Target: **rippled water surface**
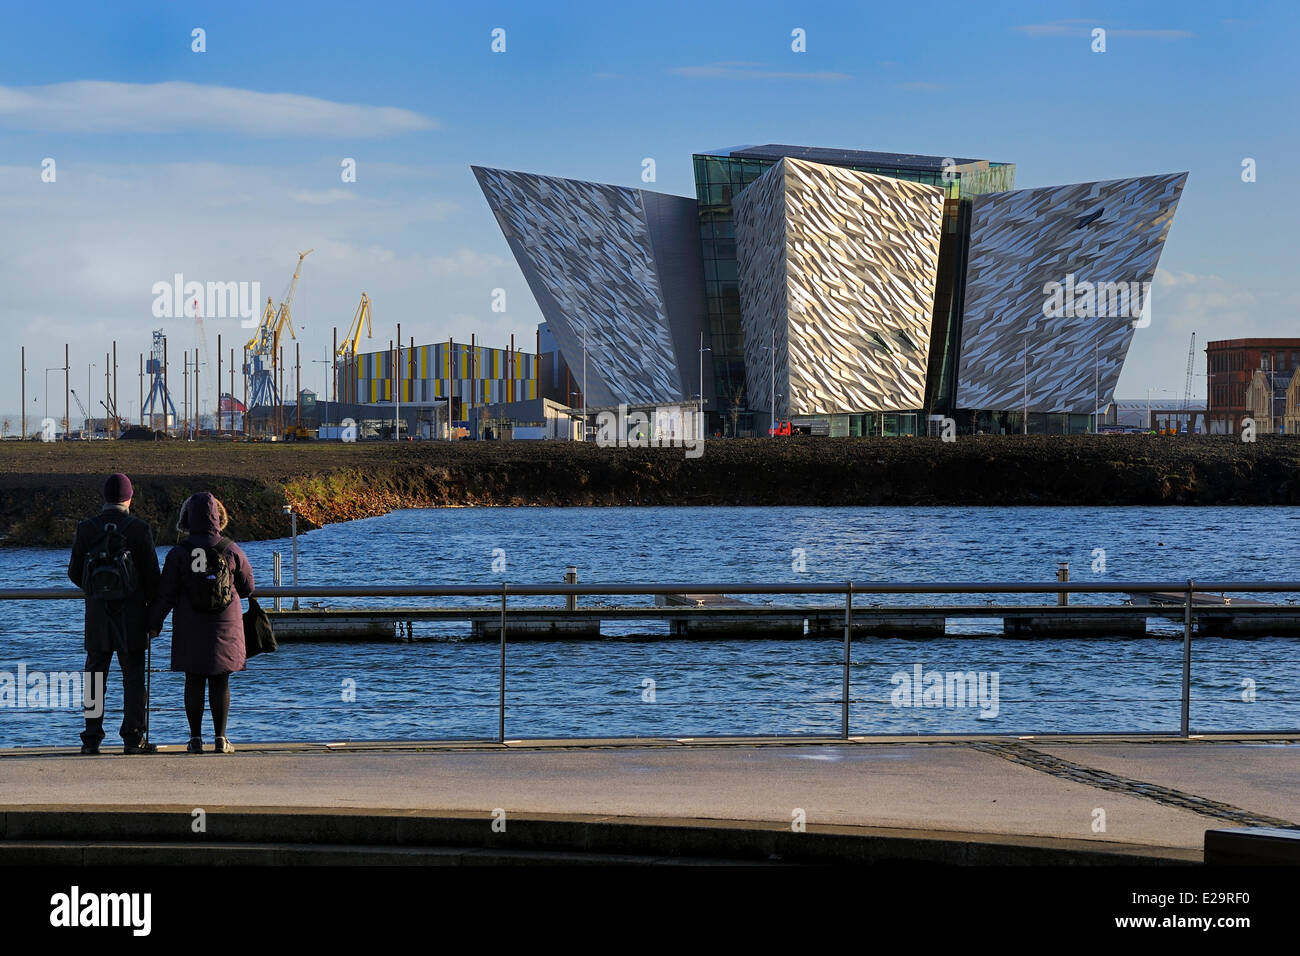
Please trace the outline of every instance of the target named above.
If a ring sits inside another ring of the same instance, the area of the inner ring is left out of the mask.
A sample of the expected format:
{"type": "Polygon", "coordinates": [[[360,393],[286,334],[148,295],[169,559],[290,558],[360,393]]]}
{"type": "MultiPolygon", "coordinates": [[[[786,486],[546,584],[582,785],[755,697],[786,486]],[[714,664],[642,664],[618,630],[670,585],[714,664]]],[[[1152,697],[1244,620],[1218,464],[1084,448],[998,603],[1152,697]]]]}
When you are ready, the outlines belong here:
{"type": "MultiPolygon", "coordinates": [[[[536,583],[560,581],[566,565],[576,565],[584,582],[1052,581],[1059,561],[1069,561],[1074,580],[1295,580],[1300,552],[1300,510],[1283,508],[617,508],[415,510],[301,534],[299,578],[303,584],[536,583]],[[505,574],[493,572],[494,556],[506,560],[505,574]],[[1093,572],[1103,550],[1106,570],[1093,572]]],[[[605,641],[511,642],[507,660],[507,737],[839,733],[843,648],[839,640],[684,640],[668,638],[663,625],[609,625],[605,641]]],[[[1176,623],[1157,625],[1168,639],[1012,640],[996,636],[997,624],[973,619],[950,623],[948,636],[928,640],[856,639],[852,647],[850,726],[853,734],[951,732],[1177,731],[1182,648],[1176,623]],[[923,672],[981,672],[986,680],[983,706],[899,706],[924,701],[902,691],[919,664],[923,672]]],[[[412,644],[288,644],[232,679],[231,739],[325,740],[494,737],[497,731],[499,649],[494,643],[466,642],[467,625],[417,625],[412,644]]],[[[1193,646],[1193,730],[1279,730],[1300,728],[1300,639],[1268,638],[1246,641],[1199,637],[1193,646]]],[[[5,602],[0,613],[0,698],[6,673],[72,671],[82,666],[79,602],[5,602]]],[[[76,743],[80,712],[0,706],[0,747],[76,743]]],[[[66,551],[6,548],[0,561],[8,586],[65,586],[66,551]]],[[[180,703],[181,677],[164,671],[153,680],[153,739],[179,742],[188,735],[180,703]]],[[[273,550],[283,551],[288,584],[289,541],[247,543],[259,584],[269,584],[273,550]]],[[[983,602],[984,598],[860,597],[859,603],[983,602]]],[[[120,719],[120,679],[110,674],[108,744],[120,719]]],[[[155,643],[158,667],[168,663],[169,629],[155,643]]],[[[370,600],[331,601],[328,605],[413,603],[370,600]]],[[[1119,598],[1088,594],[1072,600],[1093,604],[1119,598]]]]}

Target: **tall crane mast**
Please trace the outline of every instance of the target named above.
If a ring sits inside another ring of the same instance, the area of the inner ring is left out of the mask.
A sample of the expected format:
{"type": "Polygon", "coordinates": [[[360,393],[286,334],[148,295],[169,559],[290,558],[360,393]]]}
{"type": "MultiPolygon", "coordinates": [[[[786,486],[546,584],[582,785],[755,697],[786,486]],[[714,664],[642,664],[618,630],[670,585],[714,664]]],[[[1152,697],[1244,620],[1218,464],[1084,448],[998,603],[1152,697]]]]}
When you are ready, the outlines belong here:
{"type": "Polygon", "coordinates": [[[336,357],[346,357],[355,355],[359,348],[361,333],[363,324],[368,337],[373,337],[371,322],[371,305],[367,295],[364,291],[347,334],[337,350],[336,357]]]}
{"type": "Polygon", "coordinates": [[[349,329],[336,351],[335,359],[343,358],[342,374],[347,385],[343,401],[355,401],[356,397],[353,392],[357,378],[354,366],[359,349],[363,324],[368,338],[372,338],[371,303],[364,291],[349,329]]]}
{"type": "Polygon", "coordinates": [[[1195,351],[1195,330],[1191,334],[1187,360],[1184,393],[1184,411],[1187,417],[1187,434],[1191,435],[1193,431],[1191,419],[1191,396],[1195,351]]]}
{"type": "Polygon", "coordinates": [[[275,382],[275,370],[282,331],[287,326],[292,337],[296,339],[291,320],[291,307],[301,273],[303,261],[314,249],[309,249],[298,254],[298,261],[291,281],[277,311],[269,297],[260,322],[246,346],[251,356],[244,373],[251,376],[250,407],[278,405],[278,389],[275,382]]]}
{"type": "Polygon", "coordinates": [[[88,438],[93,429],[90,416],[84,405],[74,389],[70,389],[71,394],[84,418],[86,423],[85,428],[85,433],[88,438]]]}
{"type": "Polygon", "coordinates": [[[280,335],[284,327],[287,327],[292,338],[296,339],[290,315],[291,307],[296,291],[296,287],[299,280],[303,261],[314,249],[299,253],[298,262],[285,298],[281,302],[276,319],[275,332],[275,343],[277,347],[280,335]]]}
{"type": "Polygon", "coordinates": [[[151,354],[145,370],[150,376],[152,384],[141,415],[151,428],[169,433],[175,419],[176,409],[166,384],[165,372],[166,340],[162,329],[153,331],[151,354]]]}

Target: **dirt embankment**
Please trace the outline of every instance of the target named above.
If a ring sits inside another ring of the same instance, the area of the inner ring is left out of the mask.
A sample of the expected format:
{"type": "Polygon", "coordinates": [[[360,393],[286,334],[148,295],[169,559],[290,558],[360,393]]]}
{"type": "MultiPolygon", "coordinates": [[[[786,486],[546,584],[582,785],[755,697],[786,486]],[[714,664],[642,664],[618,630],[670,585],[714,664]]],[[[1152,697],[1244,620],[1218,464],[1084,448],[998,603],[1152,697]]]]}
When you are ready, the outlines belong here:
{"type": "Polygon", "coordinates": [[[97,509],[101,482],[110,471],[126,471],[136,487],[135,513],[150,521],[160,542],[172,541],[179,504],[195,490],[211,490],[228,505],[232,537],[245,540],[285,536],[284,504],[295,506],[304,528],[377,515],[402,507],[634,505],[1023,505],[1300,504],[1300,437],[1264,436],[1253,445],[1216,437],[1186,439],[1148,436],[978,436],[945,443],[928,439],[760,439],[708,442],[703,457],[688,460],[682,449],[610,449],[556,442],[355,444],[319,443],[278,444],[109,442],[57,444],[6,442],[0,445],[0,532],[4,544],[67,546],[78,519],[97,509]]]}

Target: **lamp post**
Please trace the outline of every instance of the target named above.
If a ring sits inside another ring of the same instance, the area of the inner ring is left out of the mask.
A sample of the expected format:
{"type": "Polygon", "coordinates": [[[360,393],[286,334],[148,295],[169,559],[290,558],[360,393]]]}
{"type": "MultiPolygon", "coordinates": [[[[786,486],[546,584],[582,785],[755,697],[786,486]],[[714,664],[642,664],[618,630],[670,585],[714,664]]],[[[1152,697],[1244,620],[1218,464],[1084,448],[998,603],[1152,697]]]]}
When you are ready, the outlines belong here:
{"type": "Polygon", "coordinates": [[[1096,336],[1094,346],[1094,402],[1093,433],[1097,435],[1098,429],[1099,405],[1099,336],[1096,336]]]}
{"type": "MultiPolygon", "coordinates": [[[[329,386],[329,373],[327,369],[322,369],[327,378],[326,388],[323,394],[325,399],[324,405],[325,407],[323,415],[319,415],[318,426],[323,428],[328,422],[329,386]]],[[[332,360],[328,359],[322,360],[313,360],[314,363],[329,366],[332,360]]]]}
{"type": "Polygon", "coordinates": [[[1268,397],[1269,409],[1270,427],[1269,434],[1275,433],[1275,406],[1274,391],[1275,387],[1274,378],[1274,370],[1276,362],[1270,357],[1269,366],[1269,393],[1268,397]]]}
{"type": "MultiPolygon", "coordinates": [[[[575,397],[581,394],[581,393],[572,390],[569,394],[570,401],[574,397],[575,397]]],[[[572,441],[573,439],[572,428],[571,426],[569,440],[572,441]]]]}
{"type": "Polygon", "coordinates": [[[770,331],[770,345],[766,347],[759,347],[769,352],[770,384],[770,415],[769,438],[776,438],[775,400],[776,396],[774,380],[775,362],[774,327],[770,331]]]}
{"type": "Polygon", "coordinates": [[[1028,382],[1029,360],[1029,347],[1030,343],[1029,336],[1032,330],[1029,324],[1022,334],[1025,336],[1024,355],[1024,383],[1022,421],[1022,434],[1027,436],[1028,432],[1028,382]]]}
{"type": "Polygon", "coordinates": [[[93,417],[93,370],[95,367],[95,363],[89,363],[88,368],[87,410],[87,440],[93,440],[94,436],[93,417]]]}
{"type": "Polygon", "coordinates": [[[703,403],[703,356],[706,351],[712,350],[704,345],[704,334],[701,330],[700,335],[699,358],[699,385],[697,419],[697,427],[700,439],[704,434],[703,403]]]}
{"type": "Polygon", "coordinates": [[[582,407],[581,434],[581,440],[586,442],[587,390],[587,355],[586,330],[584,327],[583,334],[583,375],[582,396],[583,400],[582,407]]]}

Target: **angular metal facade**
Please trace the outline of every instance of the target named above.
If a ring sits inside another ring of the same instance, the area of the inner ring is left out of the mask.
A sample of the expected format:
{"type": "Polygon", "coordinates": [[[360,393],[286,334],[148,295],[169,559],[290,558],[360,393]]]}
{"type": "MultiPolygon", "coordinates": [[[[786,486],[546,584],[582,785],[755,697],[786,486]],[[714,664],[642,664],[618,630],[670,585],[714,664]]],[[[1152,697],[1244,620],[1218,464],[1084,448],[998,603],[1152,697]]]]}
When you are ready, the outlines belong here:
{"type": "Polygon", "coordinates": [[[773,417],[919,409],[923,405],[945,195],[941,188],[786,157],[773,166],[734,199],[746,380],[745,404],[753,408],[768,408],[774,359],[777,397],[773,417]]]}
{"type": "MultiPolygon", "coordinates": [[[[698,235],[698,213],[693,199],[608,185],[494,169],[472,168],[537,302],[575,376],[580,376],[585,351],[588,407],[667,403],[691,397],[699,391],[696,350],[706,317],[698,235]]],[[[705,398],[711,397],[712,386],[706,376],[705,398]]]]}
{"type": "Polygon", "coordinates": [[[1026,404],[1031,412],[1091,413],[1111,400],[1146,297],[1141,290],[1149,289],[1187,174],[1179,173],[988,194],[974,198],[955,402],[963,409],[1020,411],[1026,404]]]}

